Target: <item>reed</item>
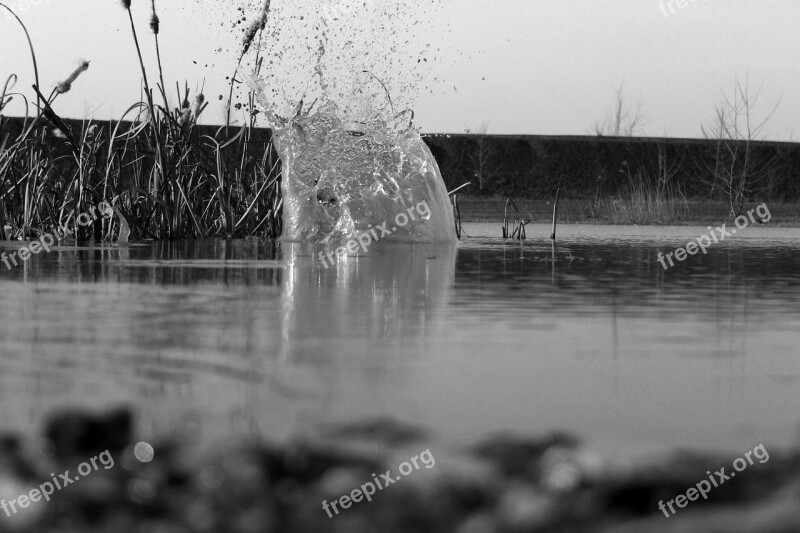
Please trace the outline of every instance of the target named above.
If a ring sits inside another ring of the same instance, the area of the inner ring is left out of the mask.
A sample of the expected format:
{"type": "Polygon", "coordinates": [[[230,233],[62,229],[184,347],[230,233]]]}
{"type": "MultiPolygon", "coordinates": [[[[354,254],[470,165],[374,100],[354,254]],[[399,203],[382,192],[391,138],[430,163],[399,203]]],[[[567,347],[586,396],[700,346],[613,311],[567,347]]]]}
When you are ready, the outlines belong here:
{"type": "MultiPolygon", "coordinates": [[[[237,76],[243,60],[246,55],[249,51],[257,35],[262,34],[266,26],[268,19],[271,2],[271,0],[265,0],[258,18],[251,23],[245,33],[239,58],[230,82],[230,90],[226,110],[226,135],[231,122],[231,111],[234,89],[237,82],[237,76]]],[[[256,61],[260,68],[260,61],[258,55],[256,61]]]]}
{"type": "Polygon", "coordinates": [[[59,117],[56,100],[88,75],[89,61],[83,61],[46,96],[40,89],[33,45],[31,49],[36,77],[34,115],[24,95],[13,91],[17,78],[12,74],[0,89],[0,112],[15,98],[24,103],[25,116],[18,120],[0,118],[0,226],[0,238],[23,239],[34,238],[51,227],[70,223],[90,206],[105,201],[113,205],[117,215],[113,222],[99,221],[77,236],[81,239],[112,239],[130,234],[131,240],[261,236],[275,239],[281,232],[280,162],[269,138],[255,136],[257,117],[253,111],[243,125],[229,132],[227,127],[202,131],[196,123],[208,104],[201,90],[193,94],[186,85],[175,87],[178,105],[170,109],[158,47],[158,36],[162,28],[152,0],[150,25],[159,59],[158,88],[163,104],[156,104],[142,57],[142,48],[131,11],[131,1],[124,1],[142,73],[143,99],[132,104],[117,121],[100,123],[87,119],[77,125],[59,117]]]}
{"type": "Polygon", "coordinates": [[[552,229],[550,237],[554,242],[556,239],[557,222],[558,216],[558,207],[560,188],[556,192],[554,202],[552,224],[552,229]]]}
{"type": "Polygon", "coordinates": [[[517,206],[510,197],[508,197],[505,206],[504,211],[503,226],[501,227],[503,239],[526,240],[526,225],[531,222],[530,218],[513,219],[513,223],[509,224],[508,210],[509,204],[514,208],[515,212],[519,214],[520,212],[517,206]]]}
{"type": "Polygon", "coordinates": [[[643,225],[648,224],[659,224],[666,225],[678,223],[685,218],[689,210],[687,200],[680,188],[666,185],[659,181],[651,178],[643,169],[635,173],[628,172],[629,183],[626,191],[614,197],[599,201],[597,212],[599,218],[613,224],[643,225]]]}

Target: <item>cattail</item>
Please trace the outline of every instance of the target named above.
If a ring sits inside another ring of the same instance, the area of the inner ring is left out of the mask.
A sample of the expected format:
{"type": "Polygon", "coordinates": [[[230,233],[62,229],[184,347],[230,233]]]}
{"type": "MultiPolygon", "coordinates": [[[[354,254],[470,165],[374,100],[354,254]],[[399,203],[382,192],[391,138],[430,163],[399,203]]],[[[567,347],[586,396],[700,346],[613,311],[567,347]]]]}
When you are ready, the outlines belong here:
{"type": "Polygon", "coordinates": [[[266,27],[271,0],[266,0],[260,16],[250,25],[245,34],[243,44],[242,57],[248,52],[257,33],[266,27]]]}
{"type": "Polygon", "coordinates": [[[177,121],[179,126],[183,126],[189,123],[191,118],[191,108],[188,101],[184,101],[181,111],[181,114],[177,121]]]}
{"type": "Polygon", "coordinates": [[[155,0],[152,0],[152,10],[150,22],[150,26],[152,31],[154,35],[158,35],[160,27],[160,19],[156,13],[155,4],[155,0]]]}
{"type": "Polygon", "coordinates": [[[71,89],[72,85],[80,75],[89,68],[89,62],[85,60],[81,60],[78,67],[76,68],[68,78],[58,83],[56,87],[56,91],[60,94],[63,94],[67,92],[71,89]]]}
{"type": "Polygon", "coordinates": [[[196,124],[198,119],[204,108],[203,105],[205,101],[205,96],[201,93],[195,97],[192,109],[191,114],[192,112],[192,121],[196,124]]]}
{"type": "Polygon", "coordinates": [[[131,0],[121,0],[124,8],[130,10],[131,6],[131,0]]]}

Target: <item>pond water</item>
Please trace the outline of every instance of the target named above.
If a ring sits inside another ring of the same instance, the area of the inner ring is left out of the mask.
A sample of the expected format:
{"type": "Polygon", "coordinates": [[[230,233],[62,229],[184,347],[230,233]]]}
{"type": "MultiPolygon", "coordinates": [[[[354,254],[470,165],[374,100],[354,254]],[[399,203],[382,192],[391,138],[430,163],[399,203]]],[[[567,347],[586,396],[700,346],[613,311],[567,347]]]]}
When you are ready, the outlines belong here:
{"type": "Polygon", "coordinates": [[[657,251],[670,251],[707,232],[706,228],[673,228],[561,225],[554,250],[546,226],[528,226],[528,242],[502,242],[499,225],[467,225],[469,237],[456,246],[374,245],[368,256],[343,258],[326,270],[315,257],[320,248],[289,243],[214,240],[133,245],[126,247],[60,247],[9,271],[0,266],[0,408],[4,430],[36,435],[46,415],[67,405],[100,409],[125,403],[137,409],[139,434],[145,441],[172,438],[224,443],[250,437],[278,439],[311,433],[324,426],[386,417],[423,427],[451,443],[471,443],[501,431],[536,436],[558,429],[574,434],[603,451],[622,453],[679,447],[740,453],[760,443],[780,447],[798,444],[800,411],[800,229],[751,227],[666,272],[656,260],[657,251]]]}

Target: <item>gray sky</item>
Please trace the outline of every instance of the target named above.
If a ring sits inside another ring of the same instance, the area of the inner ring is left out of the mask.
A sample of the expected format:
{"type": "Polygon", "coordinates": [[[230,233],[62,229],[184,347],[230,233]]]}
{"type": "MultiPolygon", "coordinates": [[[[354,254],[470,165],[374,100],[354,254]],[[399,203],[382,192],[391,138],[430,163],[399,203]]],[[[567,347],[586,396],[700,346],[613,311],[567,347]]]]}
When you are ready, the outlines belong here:
{"type": "MultiPolygon", "coordinates": [[[[658,0],[440,0],[443,7],[415,15],[430,19],[424,35],[414,37],[441,51],[431,58],[431,72],[413,79],[425,87],[414,106],[418,123],[425,132],[461,132],[486,126],[489,133],[585,134],[612,109],[616,87],[623,83],[631,105],[638,101],[647,119],[642,134],[697,137],[700,123],[711,118],[722,89],[731,90],[736,77],[747,78],[753,91],[762,85],[761,100],[755,116],[764,116],[780,98],[782,103],[768,125],[767,138],[790,140],[800,113],[800,69],[796,68],[800,47],[796,24],[800,19],[800,2],[793,0],[687,0],[686,6],[660,9],[658,0]]],[[[27,24],[38,54],[41,82],[48,89],[68,75],[80,58],[91,60],[91,67],[54,106],[63,116],[115,118],[139,98],[140,74],[126,13],[117,0],[0,0],[15,9],[27,24]]],[[[205,93],[211,103],[204,121],[218,123],[224,112],[218,96],[227,93],[225,80],[235,66],[240,34],[230,30],[233,21],[242,16],[228,1],[157,0],[162,29],[160,37],[167,87],[174,96],[176,80],[197,89],[205,81],[205,93]]],[[[12,73],[19,74],[18,88],[29,87],[32,81],[31,63],[22,32],[0,12],[0,81],[12,73]]],[[[132,0],[151,78],[156,74],[147,0],[132,0]]],[[[353,10],[342,13],[338,25],[360,15],[353,10]]],[[[272,0],[279,10],[282,4],[305,5],[301,0],[272,0]]],[[[308,0],[308,6],[329,3],[333,0],[308,0]]],[[[245,16],[252,19],[257,11],[248,7],[245,16]]],[[[426,6],[426,0],[415,0],[409,5],[426,6]]],[[[373,32],[379,40],[384,30],[373,32]]]]}

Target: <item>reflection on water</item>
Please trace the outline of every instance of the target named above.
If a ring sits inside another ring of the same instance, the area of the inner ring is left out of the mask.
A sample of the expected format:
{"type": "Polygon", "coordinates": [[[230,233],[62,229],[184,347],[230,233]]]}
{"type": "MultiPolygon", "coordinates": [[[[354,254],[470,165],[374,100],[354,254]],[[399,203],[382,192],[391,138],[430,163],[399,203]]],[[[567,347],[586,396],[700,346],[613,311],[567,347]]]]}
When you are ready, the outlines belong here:
{"type": "MultiPolygon", "coordinates": [[[[556,248],[543,238],[506,244],[495,238],[471,238],[457,246],[375,246],[368,256],[346,258],[327,270],[314,258],[317,248],[296,244],[253,241],[209,241],[99,248],[61,248],[1,274],[0,336],[0,406],[5,430],[34,434],[45,414],[64,405],[102,407],[125,402],[139,407],[142,438],[175,437],[221,441],[256,435],[277,438],[311,431],[323,424],[386,416],[426,427],[454,441],[470,440],[503,430],[539,435],[557,428],[571,431],[601,446],[634,449],[663,446],[729,449],[735,453],[761,442],[782,445],[797,442],[800,398],[800,303],[797,230],[755,228],[665,272],[656,260],[656,252],[671,250],[704,232],[704,228],[562,227],[556,248]]],[[[494,227],[472,225],[467,234],[497,234],[494,227]]],[[[547,235],[547,228],[534,226],[528,235],[547,235]]]]}

